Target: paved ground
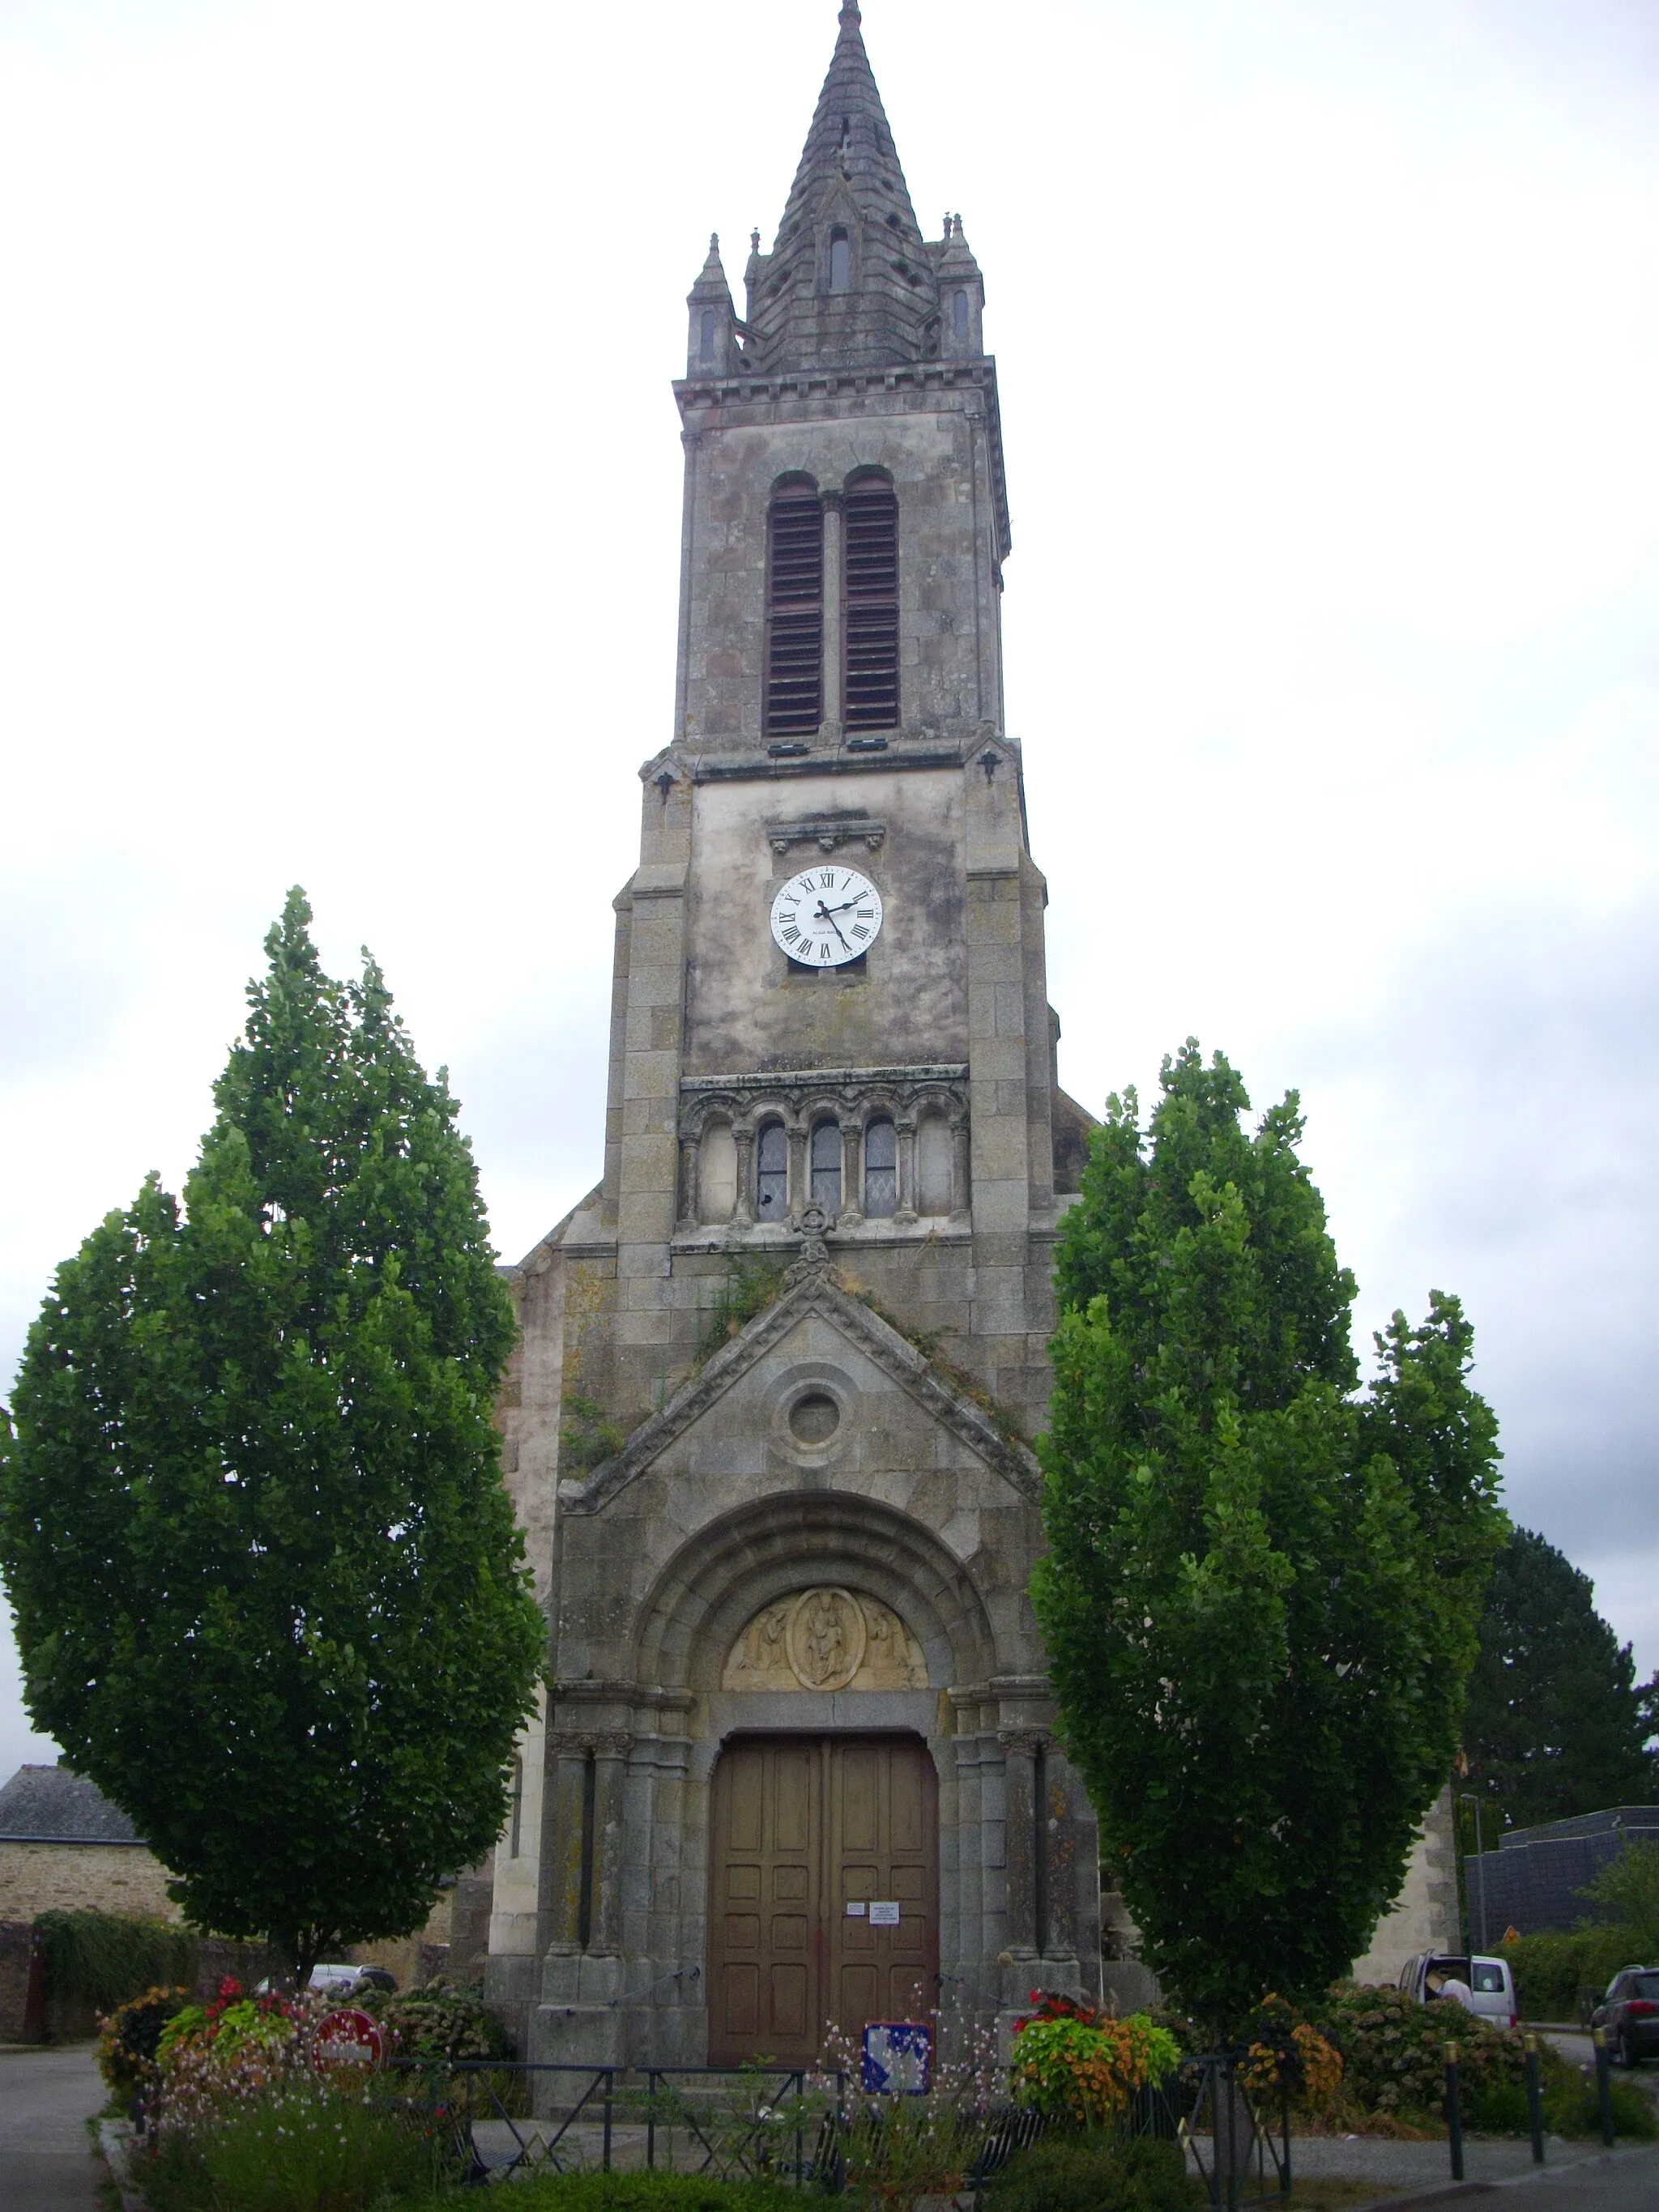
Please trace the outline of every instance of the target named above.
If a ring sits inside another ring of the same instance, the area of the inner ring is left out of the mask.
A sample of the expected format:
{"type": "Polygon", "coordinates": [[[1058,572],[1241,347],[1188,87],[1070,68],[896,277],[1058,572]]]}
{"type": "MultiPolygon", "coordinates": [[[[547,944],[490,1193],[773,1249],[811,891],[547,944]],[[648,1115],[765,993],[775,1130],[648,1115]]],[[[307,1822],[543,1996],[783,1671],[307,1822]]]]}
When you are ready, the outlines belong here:
{"type": "MultiPolygon", "coordinates": [[[[1564,2171],[1547,2168],[1540,2175],[1474,2188],[1466,2195],[1457,2191],[1440,2203],[1479,2204],[1492,2212],[1651,2212],[1659,2201],[1659,2148],[1649,2146],[1598,2153],[1564,2171]]],[[[1414,2198],[1407,2201],[1426,2205],[1433,2200],[1414,2198]]]]}
{"type": "Polygon", "coordinates": [[[103,2166],[92,2154],[84,2121],[101,2108],[106,2094],[96,2068],[93,2045],[87,2044],[47,2048],[0,2048],[0,2206],[7,2212],[96,2212],[103,2166]]]}

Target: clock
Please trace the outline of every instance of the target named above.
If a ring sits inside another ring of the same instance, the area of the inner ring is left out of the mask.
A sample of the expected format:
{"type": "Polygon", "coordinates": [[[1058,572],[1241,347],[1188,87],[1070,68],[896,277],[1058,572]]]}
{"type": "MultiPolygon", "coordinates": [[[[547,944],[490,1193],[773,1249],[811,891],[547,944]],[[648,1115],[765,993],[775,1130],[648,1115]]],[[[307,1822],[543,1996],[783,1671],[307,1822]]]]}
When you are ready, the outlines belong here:
{"type": "Polygon", "coordinates": [[[819,968],[837,968],[863,955],[875,940],[883,925],[882,897],[868,878],[854,869],[829,864],[811,867],[789,878],[775,893],[771,909],[771,932],[777,945],[792,960],[819,968]]]}

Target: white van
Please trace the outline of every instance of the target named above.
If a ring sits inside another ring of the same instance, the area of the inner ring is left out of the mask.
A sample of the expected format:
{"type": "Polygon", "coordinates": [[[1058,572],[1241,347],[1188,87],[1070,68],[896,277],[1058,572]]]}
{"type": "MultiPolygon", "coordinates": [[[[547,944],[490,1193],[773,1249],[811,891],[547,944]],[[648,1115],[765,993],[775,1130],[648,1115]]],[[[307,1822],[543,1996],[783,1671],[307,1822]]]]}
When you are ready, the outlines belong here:
{"type": "Polygon", "coordinates": [[[1415,1955],[1402,1970],[1398,1983],[1420,2002],[1452,2002],[1440,1997],[1440,1985],[1455,1978],[1470,1990],[1470,2011],[1498,2026],[1513,2027],[1518,2024],[1512,1971],[1507,1960],[1492,1955],[1459,1955],[1426,1953],[1415,1955]]]}

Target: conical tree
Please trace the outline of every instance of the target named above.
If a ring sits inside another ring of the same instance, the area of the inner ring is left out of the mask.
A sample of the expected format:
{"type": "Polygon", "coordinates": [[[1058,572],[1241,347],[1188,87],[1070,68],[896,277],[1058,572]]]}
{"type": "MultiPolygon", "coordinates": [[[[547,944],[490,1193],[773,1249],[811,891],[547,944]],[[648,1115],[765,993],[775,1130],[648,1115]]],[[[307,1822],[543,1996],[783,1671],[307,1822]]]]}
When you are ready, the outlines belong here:
{"type": "Polygon", "coordinates": [[[1501,1808],[1501,1817],[1483,1825],[1488,1849],[1500,1825],[1525,1826],[1626,1803],[1652,1802],[1659,1766],[1646,1744],[1650,1728],[1636,1682],[1632,1653],[1595,1609],[1591,1579],[1539,1534],[1517,1528],[1498,1556],[1486,1602],[1463,1728],[1471,1791],[1501,1808]]]}
{"type": "Polygon", "coordinates": [[[344,986],[321,972],[297,889],[267,940],[269,973],[250,987],[247,1026],[215,1090],[217,1115],[178,1206],[152,1176],[130,1210],[108,1216],[61,1269],[27,1344],[9,1430],[0,1429],[0,1556],[16,1621],[31,1717],[133,1820],[176,1877],[173,1893],[198,1925],[275,1942],[303,1975],[329,1946],[418,1928],[447,1876],[481,1856],[501,1830],[514,1738],[530,1705],[545,1642],[501,1477],[492,1403],[514,1335],[510,1304],[495,1272],[472,1160],[443,1076],[425,1077],[374,962],[344,986]]]}
{"type": "Polygon", "coordinates": [[[1048,1554],[1033,1585],[1067,1743],[1097,1808],[1104,1856],[1144,1933],[1146,1961],[1213,2033],[1224,2036],[1267,1991],[1310,1992],[1347,1969],[1399,1889],[1413,1831],[1450,1770],[1489,1561],[1505,1526],[1496,1500],[1494,1421],[1467,1381],[1472,1334],[1455,1299],[1435,1295],[1421,1329],[1397,1315],[1379,1346],[1382,1377],[1358,1400],[1348,1318],[1356,1285],[1336,1260],[1319,1196],[1296,1152],[1303,1127],[1294,1094],[1246,1133],[1244,1085],[1219,1054],[1207,1069],[1191,1040],[1163,1073],[1163,1097],[1143,1133],[1134,1093],[1112,1099],[1060,1243],[1052,1432],[1043,1442],[1048,1554]]]}

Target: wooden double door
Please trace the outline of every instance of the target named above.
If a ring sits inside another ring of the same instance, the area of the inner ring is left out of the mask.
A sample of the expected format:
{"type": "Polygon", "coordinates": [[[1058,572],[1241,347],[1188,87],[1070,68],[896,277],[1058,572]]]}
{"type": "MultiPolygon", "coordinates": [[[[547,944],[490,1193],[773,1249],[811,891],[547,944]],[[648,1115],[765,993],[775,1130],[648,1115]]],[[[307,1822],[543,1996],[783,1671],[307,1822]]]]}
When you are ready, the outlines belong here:
{"type": "Polygon", "coordinates": [[[835,2025],[856,2043],[866,2021],[928,2018],[937,2001],[939,1946],[937,1776],[925,1745],[915,1736],[793,1735],[735,1740],[726,1747],[715,1770],[711,1814],[709,1879],[709,2063],[726,2064],[762,2057],[786,2063],[811,2063],[821,2053],[827,2026],[835,2025]]]}

